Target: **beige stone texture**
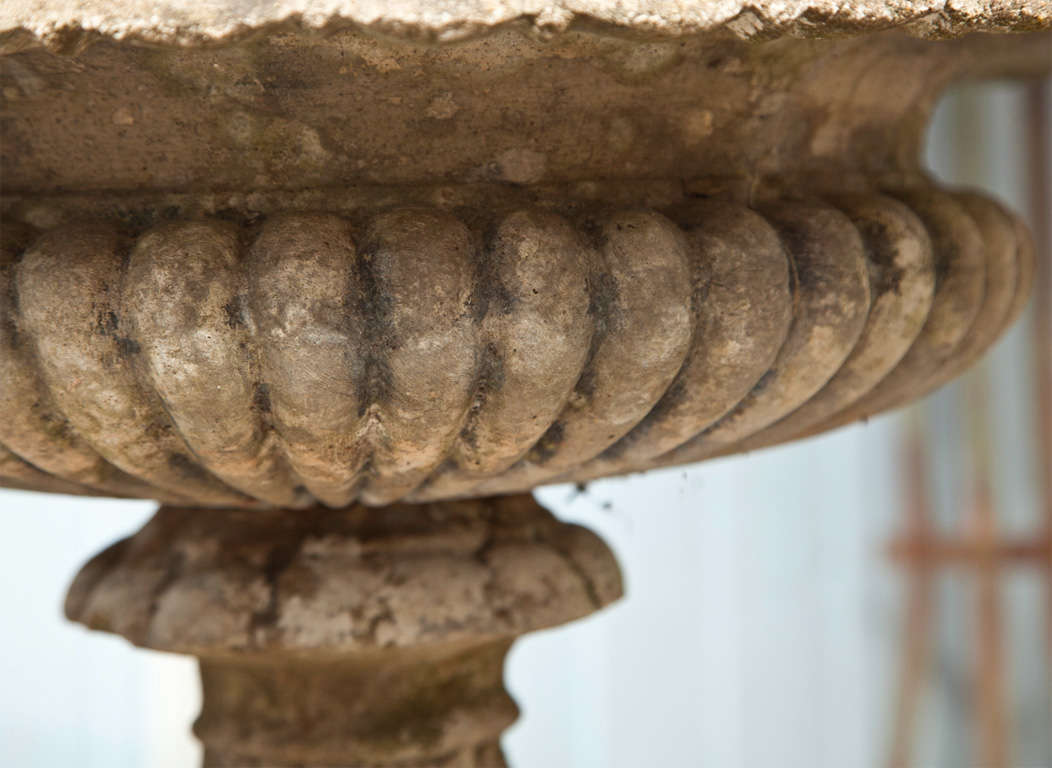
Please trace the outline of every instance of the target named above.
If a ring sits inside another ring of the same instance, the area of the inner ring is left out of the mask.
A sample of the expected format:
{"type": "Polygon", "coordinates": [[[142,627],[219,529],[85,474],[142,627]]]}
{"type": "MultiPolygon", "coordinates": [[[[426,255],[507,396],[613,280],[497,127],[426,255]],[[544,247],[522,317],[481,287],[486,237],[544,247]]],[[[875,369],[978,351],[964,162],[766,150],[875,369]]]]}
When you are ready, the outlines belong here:
{"type": "Polygon", "coordinates": [[[393,35],[450,41],[485,32],[498,25],[522,20],[535,30],[549,33],[561,31],[573,24],[597,23],[632,32],[680,35],[724,27],[745,38],[777,34],[855,33],[905,25],[916,34],[928,36],[978,30],[1014,30],[1046,27],[1052,19],[1052,6],[1045,0],[715,0],[631,0],[387,0],[280,0],[266,3],[252,0],[201,3],[190,0],[127,3],[119,0],[8,0],[0,11],[0,30],[20,28],[43,38],[73,27],[118,38],[133,36],[153,42],[199,42],[225,38],[272,25],[291,22],[310,29],[341,23],[352,24],[393,35]]]}
{"type": "MultiPolygon", "coordinates": [[[[228,34],[208,25],[219,6],[175,8],[160,42],[139,26],[122,38],[107,26],[104,5],[38,7],[37,19],[82,16],[82,34],[4,33],[0,209],[0,484],[219,507],[292,508],[484,496],[698,460],[789,440],[902,405],[965,370],[1020,312],[1034,260],[1025,229],[1011,214],[973,194],[935,189],[918,162],[927,115],[941,89],[958,77],[1046,72],[1052,63],[1049,33],[927,41],[897,30],[855,36],[810,14],[816,36],[742,38],[718,16],[680,20],[655,37],[615,34],[612,24],[576,23],[538,36],[531,20],[504,21],[504,5],[487,23],[489,32],[438,45],[415,34],[381,35],[357,11],[315,30],[307,18],[248,34],[254,7],[239,10],[247,27],[228,34]],[[193,24],[212,44],[173,45],[193,24]]],[[[1034,4],[997,10],[1013,29],[1028,30],[1043,11],[1034,4]]],[[[994,11],[977,7],[954,22],[978,30],[994,11]]],[[[15,2],[3,11],[27,19],[37,11],[15,2]]],[[[411,13],[412,5],[391,4],[385,14],[411,13]]]]}
{"type": "Polygon", "coordinates": [[[621,578],[611,552],[591,533],[556,521],[523,492],[543,483],[585,480],[751,450],[833,428],[919,398],[969,367],[1022,311],[1034,270],[1034,250],[1021,220],[975,192],[939,189],[919,162],[928,118],[941,90],[962,77],[1037,76],[1052,70],[1048,0],[617,0],[332,0],[224,1],[8,0],[0,4],[0,486],[55,492],[154,498],[167,504],[140,532],[100,553],[80,571],[65,604],[69,618],[150,648],[199,656],[205,705],[195,728],[209,767],[499,768],[499,736],[517,714],[501,683],[504,655],[519,634],[583,617],[620,597],[621,578]]]}
{"type": "Polygon", "coordinates": [[[492,768],[502,764],[499,734],[516,719],[518,709],[502,687],[503,660],[513,640],[524,632],[555,626],[596,611],[621,597],[621,577],[612,553],[597,537],[580,527],[559,523],[527,495],[493,499],[389,507],[381,514],[371,508],[244,511],[164,507],[141,531],[100,553],[82,569],[68,593],[66,615],[92,628],[120,634],[139,646],[200,656],[205,705],[194,730],[206,748],[205,766],[415,766],[492,768]]]}
{"type": "Polygon", "coordinates": [[[28,464],[96,492],[190,500],[199,505],[296,508],[487,495],[683,462],[771,444],[901,405],[960,373],[991,344],[1022,308],[1032,256],[1027,234],[1009,213],[981,197],[914,187],[896,194],[764,204],[757,213],[739,204],[705,201],[659,212],[597,207],[563,215],[526,209],[502,213],[402,206],[362,218],[330,213],[283,213],[248,226],[213,218],[156,224],[131,238],[116,225],[66,225],[27,240],[0,272],[6,298],[4,403],[13,416],[0,426],[0,442],[28,464]]]}

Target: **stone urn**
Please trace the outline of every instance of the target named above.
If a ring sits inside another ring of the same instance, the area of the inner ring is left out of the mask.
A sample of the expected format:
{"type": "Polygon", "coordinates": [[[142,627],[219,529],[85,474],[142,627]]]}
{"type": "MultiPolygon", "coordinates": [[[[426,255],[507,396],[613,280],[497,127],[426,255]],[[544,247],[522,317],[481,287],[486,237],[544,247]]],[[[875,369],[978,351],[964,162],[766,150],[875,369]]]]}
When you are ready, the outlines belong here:
{"type": "Polygon", "coordinates": [[[146,647],[199,656],[205,707],[195,727],[210,767],[492,768],[505,765],[498,740],[518,710],[501,685],[503,658],[517,635],[580,618],[619,599],[621,576],[610,550],[591,532],[556,520],[529,496],[530,489],[688,463],[808,437],[903,405],[935,389],[972,365],[1022,311],[1036,261],[1028,233],[1015,214],[979,194],[935,185],[918,161],[927,119],[941,90],[960,77],[1037,76],[1052,70],[1052,10],[1045,0],[918,2],[575,0],[356,0],[219,3],[6,0],[0,17],[0,486],[47,492],[156,499],[163,505],[144,529],[95,556],[79,573],[65,602],[68,618],[146,647]]]}

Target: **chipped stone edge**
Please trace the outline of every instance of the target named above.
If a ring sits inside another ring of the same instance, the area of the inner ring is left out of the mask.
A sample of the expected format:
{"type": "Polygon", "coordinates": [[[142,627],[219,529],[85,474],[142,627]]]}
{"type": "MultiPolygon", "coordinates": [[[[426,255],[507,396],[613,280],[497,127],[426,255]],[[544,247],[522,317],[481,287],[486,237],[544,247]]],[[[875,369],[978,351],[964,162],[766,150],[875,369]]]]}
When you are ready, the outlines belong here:
{"type": "Polygon", "coordinates": [[[921,38],[955,37],[970,32],[1024,32],[1052,28],[1052,3],[1047,0],[1009,0],[987,3],[956,0],[841,2],[830,0],[787,2],[768,0],[676,4],[642,3],[636,9],[604,0],[564,0],[554,3],[539,0],[451,1],[435,2],[427,0],[381,3],[358,0],[330,0],[320,3],[303,0],[287,0],[242,12],[201,4],[183,8],[172,2],[159,12],[154,5],[139,13],[117,0],[78,2],[43,8],[18,1],[0,5],[0,56],[37,43],[56,50],[80,49],[99,37],[156,44],[193,45],[235,41],[255,34],[276,31],[318,32],[350,27],[397,38],[436,43],[460,42],[513,24],[529,32],[550,35],[574,29],[590,29],[602,33],[673,37],[721,30],[743,39],[765,39],[784,36],[810,37],[851,35],[898,27],[921,38]]]}

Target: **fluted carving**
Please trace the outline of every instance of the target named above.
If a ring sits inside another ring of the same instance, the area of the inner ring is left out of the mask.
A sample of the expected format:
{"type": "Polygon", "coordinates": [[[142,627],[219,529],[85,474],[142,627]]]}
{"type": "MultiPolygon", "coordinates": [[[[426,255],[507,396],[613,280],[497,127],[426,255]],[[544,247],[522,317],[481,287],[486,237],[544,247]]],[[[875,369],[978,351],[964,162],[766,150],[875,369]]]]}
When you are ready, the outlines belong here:
{"type": "Polygon", "coordinates": [[[42,488],[54,478],[75,489],[214,506],[340,506],[516,492],[549,482],[579,480],[699,459],[774,444],[896,407],[944,383],[977,358],[1018,314],[1026,297],[1033,257],[1025,229],[997,204],[976,195],[923,188],[882,195],[774,203],[754,209],[703,199],[672,210],[619,210],[565,215],[527,208],[495,214],[408,207],[352,218],[326,213],[285,213],[254,223],[207,219],[169,223],[129,236],[107,226],[66,227],[42,233],[7,230],[0,270],[0,443],[7,452],[0,469],[5,485],[42,488]]]}

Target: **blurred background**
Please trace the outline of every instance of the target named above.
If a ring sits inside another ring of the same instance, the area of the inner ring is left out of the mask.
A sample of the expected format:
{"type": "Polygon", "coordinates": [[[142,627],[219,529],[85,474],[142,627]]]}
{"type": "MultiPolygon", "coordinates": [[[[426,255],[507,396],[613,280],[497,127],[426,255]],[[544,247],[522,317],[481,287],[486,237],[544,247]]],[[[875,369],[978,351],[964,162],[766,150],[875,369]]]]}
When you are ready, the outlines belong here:
{"type": "MultiPolygon", "coordinates": [[[[1052,522],[1052,199],[1052,80],[1038,83],[962,85],[943,98],[931,128],[927,161],[944,183],[981,188],[1028,218],[1045,261],[1034,298],[1021,321],[973,373],[909,409],[794,446],[631,478],[541,489],[538,498],[562,518],[580,522],[603,535],[619,556],[627,581],[628,598],[596,617],[519,641],[509,660],[507,679],[524,715],[504,740],[515,768],[753,768],[982,767],[1052,768],[1052,555],[1048,543],[1052,522]]],[[[0,765],[23,767],[185,768],[198,765],[199,749],[188,730],[200,704],[194,661],[131,648],[124,640],[71,626],[60,615],[65,589],[81,564],[106,545],[141,526],[154,504],[0,492],[0,765]]]]}

